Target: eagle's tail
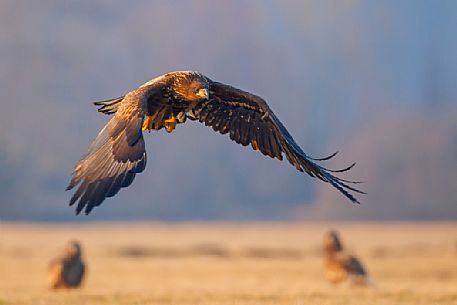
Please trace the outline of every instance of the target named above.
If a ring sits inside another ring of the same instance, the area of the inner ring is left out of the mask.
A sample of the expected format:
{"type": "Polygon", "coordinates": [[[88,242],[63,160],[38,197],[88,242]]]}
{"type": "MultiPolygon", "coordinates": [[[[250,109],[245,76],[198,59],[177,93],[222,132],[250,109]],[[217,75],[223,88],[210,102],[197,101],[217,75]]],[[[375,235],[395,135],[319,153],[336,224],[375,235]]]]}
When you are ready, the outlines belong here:
{"type": "Polygon", "coordinates": [[[124,98],[124,96],[123,96],[116,98],[102,101],[94,102],[94,105],[102,107],[98,108],[98,112],[100,112],[108,115],[112,114],[116,112],[118,108],[120,103],[124,98]]]}

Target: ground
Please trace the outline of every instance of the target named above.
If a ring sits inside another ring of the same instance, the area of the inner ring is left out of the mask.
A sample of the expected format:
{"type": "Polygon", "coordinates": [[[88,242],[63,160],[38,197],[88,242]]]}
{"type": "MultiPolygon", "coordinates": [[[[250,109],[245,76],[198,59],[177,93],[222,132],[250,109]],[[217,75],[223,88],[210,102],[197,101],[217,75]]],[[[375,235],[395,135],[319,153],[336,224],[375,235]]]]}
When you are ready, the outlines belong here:
{"type": "Polygon", "coordinates": [[[105,304],[202,304],[253,304],[292,304],[457,304],[457,223],[276,223],[214,223],[208,224],[118,223],[66,224],[24,224],[0,223],[0,305],[105,304]],[[372,276],[375,285],[371,288],[332,287],[323,279],[321,243],[323,232],[331,228],[339,230],[343,240],[351,251],[359,256],[372,276]],[[47,288],[46,263],[73,237],[81,241],[88,267],[87,277],[81,289],[54,292],[47,288]]]}

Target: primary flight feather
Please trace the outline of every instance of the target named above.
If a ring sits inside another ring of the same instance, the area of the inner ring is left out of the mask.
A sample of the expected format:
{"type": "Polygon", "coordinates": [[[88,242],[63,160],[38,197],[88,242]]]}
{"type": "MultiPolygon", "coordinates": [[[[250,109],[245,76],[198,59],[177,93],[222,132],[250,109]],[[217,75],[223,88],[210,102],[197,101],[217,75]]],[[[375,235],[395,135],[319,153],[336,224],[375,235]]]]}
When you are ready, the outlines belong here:
{"type": "Polygon", "coordinates": [[[315,162],[331,159],[334,155],[319,159],[314,159],[306,155],[262,98],[255,95],[221,83],[213,81],[200,73],[192,71],[178,71],[165,74],[150,81],[121,97],[96,103],[99,112],[114,115],[100,132],[89,148],[87,153],[75,166],[72,178],[67,190],[78,187],[70,201],[70,205],[77,203],[76,211],[78,215],[84,208],[86,214],[103,202],[106,197],[112,197],[123,187],[129,186],[137,173],[141,173],[146,167],[146,153],[142,130],[159,130],[164,128],[171,133],[177,125],[185,122],[187,118],[199,121],[223,134],[229,134],[230,139],[244,146],[251,146],[265,155],[282,160],[284,156],[298,170],[331,184],[352,202],[359,202],[350,192],[364,193],[348,184],[357,182],[345,180],[335,176],[330,172],[343,172],[352,168],[354,164],[341,170],[328,170],[315,162]]]}

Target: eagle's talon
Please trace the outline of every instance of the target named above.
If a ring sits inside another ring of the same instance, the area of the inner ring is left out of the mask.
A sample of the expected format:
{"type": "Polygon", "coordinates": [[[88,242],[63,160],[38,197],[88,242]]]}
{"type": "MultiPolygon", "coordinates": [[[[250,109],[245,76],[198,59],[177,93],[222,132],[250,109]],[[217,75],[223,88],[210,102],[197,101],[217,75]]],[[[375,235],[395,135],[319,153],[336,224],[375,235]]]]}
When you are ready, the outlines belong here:
{"type": "Polygon", "coordinates": [[[170,119],[164,120],[164,125],[166,129],[167,132],[170,133],[176,128],[177,122],[177,121],[174,115],[171,115],[170,119]]]}
{"type": "Polygon", "coordinates": [[[147,115],[144,120],[142,128],[143,131],[148,130],[150,132],[152,130],[152,126],[153,122],[152,117],[147,115]]]}

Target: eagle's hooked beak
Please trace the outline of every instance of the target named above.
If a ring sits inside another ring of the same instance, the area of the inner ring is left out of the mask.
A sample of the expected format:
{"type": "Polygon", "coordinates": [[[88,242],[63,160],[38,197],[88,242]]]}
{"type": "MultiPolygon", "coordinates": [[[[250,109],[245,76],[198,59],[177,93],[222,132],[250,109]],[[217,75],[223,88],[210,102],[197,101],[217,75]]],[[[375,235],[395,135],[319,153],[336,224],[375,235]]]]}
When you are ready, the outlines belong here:
{"type": "Polygon", "coordinates": [[[199,89],[197,93],[195,94],[199,97],[203,99],[208,100],[209,98],[209,93],[207,89],[203,88],[201,89],[199,89]]]}

